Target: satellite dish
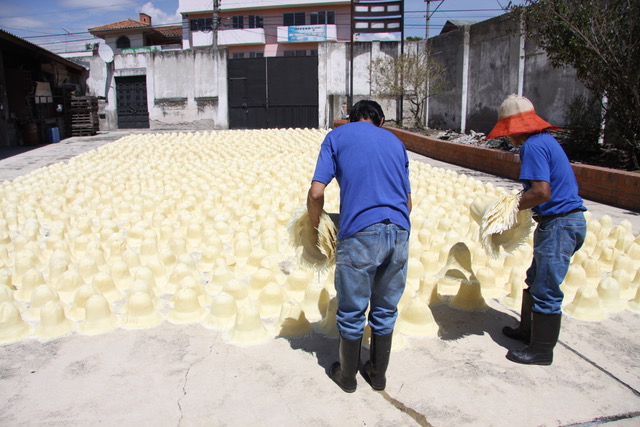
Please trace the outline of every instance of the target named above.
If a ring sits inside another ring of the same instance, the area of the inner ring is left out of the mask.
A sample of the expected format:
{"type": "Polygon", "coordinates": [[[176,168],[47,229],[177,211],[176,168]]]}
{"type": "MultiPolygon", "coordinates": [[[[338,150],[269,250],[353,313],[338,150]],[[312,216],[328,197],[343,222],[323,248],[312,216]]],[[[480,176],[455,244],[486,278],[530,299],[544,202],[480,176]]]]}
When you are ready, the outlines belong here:
{"type": "Polygon", "coordinates": [[[101,43],[99,46],[98,51],[98,55],[107,63],[109,63],[113,61],[114,57],[114,53],[111,47],[105,43],[101,43]]]}

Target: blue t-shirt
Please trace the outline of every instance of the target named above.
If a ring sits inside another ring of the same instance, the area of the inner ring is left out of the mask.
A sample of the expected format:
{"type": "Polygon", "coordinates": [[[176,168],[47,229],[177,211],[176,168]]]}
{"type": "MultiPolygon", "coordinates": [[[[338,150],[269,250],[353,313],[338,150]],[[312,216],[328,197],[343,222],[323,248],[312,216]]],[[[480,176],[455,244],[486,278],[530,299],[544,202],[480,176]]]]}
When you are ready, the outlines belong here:
{"type": "Polygon", "coordinates": [[[408,195],[411,191],[409,180],[408,157],[403,143],[389,131],[382,129],[367,121],[360,121],[343,125],[329,132],[321,145],[313,180],[329,184],[335,177],[340,187],[340,218],[338,238],[346,238],[370,225],[387,220],[409,231],[410,225],[408,203],[408,195]]]}
{"type": "Polygon", "coordinates": [[[521,168],[520,177],[526,191],[531,187],[530,180],[545,181],[550,184],[551,196],[550,200],[532,208],[533,213],[543,216],[566,213],[575,209],[585,210],[582,199],[578,194],[578,184],[569,160],[561,146],[553,136],[546,132],[530,135],[520,149],[521,168]]]}

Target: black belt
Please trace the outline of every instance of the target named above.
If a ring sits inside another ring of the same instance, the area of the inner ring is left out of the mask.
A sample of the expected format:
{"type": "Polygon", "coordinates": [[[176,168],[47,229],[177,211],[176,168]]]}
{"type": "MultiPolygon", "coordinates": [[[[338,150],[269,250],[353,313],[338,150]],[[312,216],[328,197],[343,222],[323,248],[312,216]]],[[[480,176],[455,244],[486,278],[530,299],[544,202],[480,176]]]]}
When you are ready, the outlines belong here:
{"type": "Polygon", "coordinates": [[[570,214],[579,212],[583,212],[583,210],[579,208],[577,208],[570,211],[563,213],[551,215],[544,215],[546,216],[538,215],[534,215],[533,218],[536,222],[546,221],[554,219],[559,217],[563,217],[570,214]]]}

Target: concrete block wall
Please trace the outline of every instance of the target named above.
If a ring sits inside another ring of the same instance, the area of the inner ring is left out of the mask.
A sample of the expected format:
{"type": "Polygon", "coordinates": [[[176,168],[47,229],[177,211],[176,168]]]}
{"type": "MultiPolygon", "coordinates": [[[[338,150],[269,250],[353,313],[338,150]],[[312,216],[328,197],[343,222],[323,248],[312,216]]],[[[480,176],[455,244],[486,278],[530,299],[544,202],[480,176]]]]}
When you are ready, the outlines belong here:
{"type": "MultiPolygon", "coordinates": [[[[399,138],[405,145],[408,150],[434,159],[480,171],[509,179],[518,180],[520,168],[519,156],[509,152],[470,145],[444,141],[396,128],[384,127],[399,138]]],[[[571,164],[579,184],[580,194],[583,198],[640,213],[640,173],[632,172],[581,164],[571,164]]],[[[335,120],[334,128],[348,122],[344,120],[335,120]]]]}

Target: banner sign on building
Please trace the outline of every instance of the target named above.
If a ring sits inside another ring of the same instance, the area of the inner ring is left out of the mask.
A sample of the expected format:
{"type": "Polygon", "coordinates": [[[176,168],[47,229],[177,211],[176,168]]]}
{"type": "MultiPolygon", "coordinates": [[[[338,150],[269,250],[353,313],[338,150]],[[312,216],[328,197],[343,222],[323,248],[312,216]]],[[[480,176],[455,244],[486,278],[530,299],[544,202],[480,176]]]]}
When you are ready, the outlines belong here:
{"type": "Polygon", "coordinates": [[[147,52],[151,52],[162,51],[162,47],[158,45],[154,45],[156,46],[146,46],[130,48],[122,48],[119,53],[125,54],[134,53],[147,52]]]}
{"type": "Polygon", "coordinates": [[[403,4],[403,0],[352,0],[352,34],[359,33],[395,33],[403,31],[403,19],[404,15],[403,4]]]}
{"type": "Polygon", "coordinates": [[[303,26],[288,26],[288,42],[318,42],[327,41],[327,25],[307,25],[303,26]]]}

